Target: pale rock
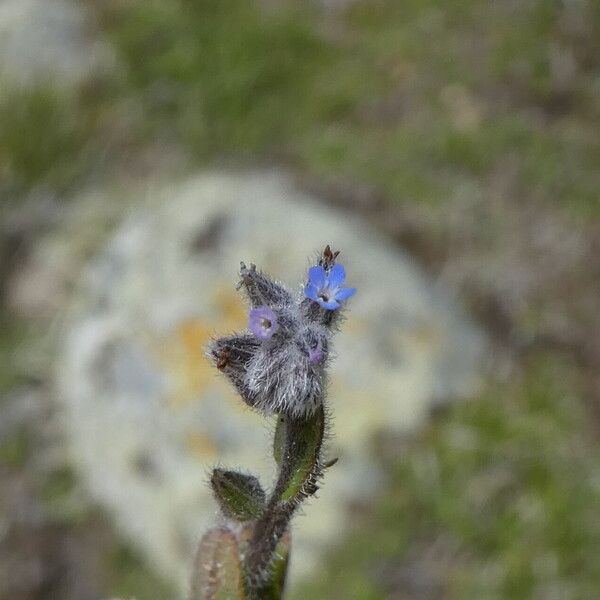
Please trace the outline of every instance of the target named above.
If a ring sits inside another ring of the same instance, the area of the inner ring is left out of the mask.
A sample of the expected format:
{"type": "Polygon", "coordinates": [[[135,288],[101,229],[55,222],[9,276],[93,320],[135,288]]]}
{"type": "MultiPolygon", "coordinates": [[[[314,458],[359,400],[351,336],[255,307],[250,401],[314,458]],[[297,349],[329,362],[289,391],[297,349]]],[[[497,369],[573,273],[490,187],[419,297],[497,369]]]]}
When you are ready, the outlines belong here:
{"type": "MultiPolygon", "coordinates": [[[[106,245],[88,265],[64,323],[64,345],[59,355],[58,396],[63,402],[65,426],[73,457],[92,497],[113,513],[121,530],[137,544],[160,572],[185,590],[195,546],[215,518],[216,508],[207,485],[209,469],[217,464],[258,474],[266,487],[275,476],[270,444],[274,425],[248,410],[202,353],[208,339],[246,327],[246,308],[235,288],[240,260],[255,264],[300,293],[308,265],[326,244],[343,251],[340,257],[348,272],[347,284],[359,290],[349,302],[348,318],[336,340],[328,402],[334,416],[328,456],[341,459],[326,475],[324,487],[295,520],[292,581],[314,568],[327,545],[341,539],[349,526],[344,506],[354,500],[365,500],[381,490],[386,480],[368,450],[371,435],[383,429],[407,432],[423,423],[433,403],[473,393],[479,384],[478,370],[485,340],[448,294],[418,269],[410,258],[368,227],[343,211],[333,211],[295,188],[286,177],[270,173],[240,174],[206,173],[181,183],[131,190],[128,196],[139,198],[106,245]]],[[[107,192],[104,203],[117,201],[107,192]]]]}
{"type": "Polygon", "coordinates": [[[108,44],[92,36],[87,26],[87,15],[82,4],[69,0],[0,0],[0,76],[12,84],[27,86],[43,83],[73,85],[88,77],[91,73],[114,67],[115,53],[108,44]]]}

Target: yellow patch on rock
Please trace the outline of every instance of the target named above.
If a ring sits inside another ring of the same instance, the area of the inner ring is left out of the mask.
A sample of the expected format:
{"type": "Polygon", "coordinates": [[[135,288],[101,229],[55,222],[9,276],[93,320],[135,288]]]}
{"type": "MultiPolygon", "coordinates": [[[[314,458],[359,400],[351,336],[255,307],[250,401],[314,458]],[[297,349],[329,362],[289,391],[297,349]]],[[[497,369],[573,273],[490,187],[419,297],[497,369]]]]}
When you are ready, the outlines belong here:
{"type": "Polygon", "coordinates": [[[161,359],[171,383],[170,390],[165,402],[171,408],[183,408],[199,400],[209,387],[219,380],[215,375],[214,368],[204,355],[206,347],[212,337],[218,333],[226,333],[244,328],[247,316],[247,311],[239,295],[233,291],[219,285],[213,292],[213,304],[216,308],[217,318],[209,323],[201,318],[192,318],[180,322],[162,342],[159,351],[161,359]]]}
{"type": "Polygon", "coordinates": [[[189,454],[200,462],[204,464],[208,461],[214,461],[218,456],[218,446],[212,438],[203,432],[195,431],[191,431],[186,434],[185,444],[189,454]]]}

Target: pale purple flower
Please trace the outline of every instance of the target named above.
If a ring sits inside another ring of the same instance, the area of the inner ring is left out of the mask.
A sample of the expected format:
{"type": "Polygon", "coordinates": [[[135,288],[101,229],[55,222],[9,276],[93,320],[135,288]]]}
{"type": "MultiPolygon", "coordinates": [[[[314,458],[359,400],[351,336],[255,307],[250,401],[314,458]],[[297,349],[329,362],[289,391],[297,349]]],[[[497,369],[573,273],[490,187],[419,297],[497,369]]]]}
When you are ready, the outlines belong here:
{"type": "Polygon", "coordinates": [[[315,348],[308,348],[309,362],[312,364],[318,364],[322,361],[323,357],[323,350],[321,340],[319,339],[315,348]]]}
{"type": "Polygon", "coordinates": [[[330,310],[335,310],[341,306],[341,302],[353,296],[356,292],[356,288],[346,288],[342,287],[346,276],[344,267],[340,264],[334,264],[328,272],[320,265],[309,268],[308,273],[309,281],[304,290],[305,296],[316,302],[323,308],[330,310]]]}
{"type": "Polygon", "coordinates": [[[261,306],[250,310],[248,327],[256,337],[263,340],[271,338],[278,328],[277,319],[272,309],[266,306],[261,306]]]}

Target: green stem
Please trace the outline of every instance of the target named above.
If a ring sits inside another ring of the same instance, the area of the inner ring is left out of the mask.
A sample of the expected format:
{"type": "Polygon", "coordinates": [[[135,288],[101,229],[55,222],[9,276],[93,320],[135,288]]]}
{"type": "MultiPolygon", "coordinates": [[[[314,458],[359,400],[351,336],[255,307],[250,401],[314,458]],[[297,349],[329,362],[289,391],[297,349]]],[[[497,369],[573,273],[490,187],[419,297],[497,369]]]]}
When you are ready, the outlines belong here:
{"type": "Polygon", "coordinates": [[[321,452],[325,429],[325,412],[322,406],[309,419],[281,415],[275,437],[274,452],[279,468],[277,482],[265,509],[255,523],[245,560],[245,568],[248,590],[252,597],[258,598],[261,590],[268,586],[273,576],[272,566],[275,552],[282,537],[287,530],[291,517],[302,500],[316,492],[316,481],[322,473],[321,452]]]}

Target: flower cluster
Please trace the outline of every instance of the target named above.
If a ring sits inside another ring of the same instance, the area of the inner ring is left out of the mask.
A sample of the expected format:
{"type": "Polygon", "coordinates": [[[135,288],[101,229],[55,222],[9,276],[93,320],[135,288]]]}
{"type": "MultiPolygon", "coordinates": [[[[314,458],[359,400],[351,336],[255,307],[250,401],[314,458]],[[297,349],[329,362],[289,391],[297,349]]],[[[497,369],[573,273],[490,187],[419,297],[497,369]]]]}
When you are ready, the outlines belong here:
{"type": "Polygon", "coordinates": [[[282,285],[256,269],[255,265],[241,264],[239,287],[244,288],[251,306],[247,332],[217,339],[209,346],[209,355],[249,406],[266,413],[284,413],[297,416],[310,415],[322,404],[325,388],[325,368],[328,359],[332,334],[339,319],[344,302],[356,293],[356,289],[343,287],[346,275],[343,265],[335,263],[338,253],[333,253],[328,246],[316,265],[308,269],[308,278],[302,298],[296,298],[282,285]]]}

